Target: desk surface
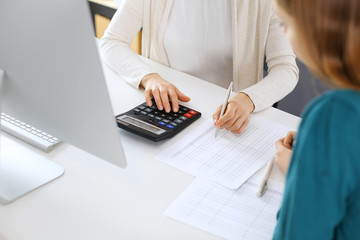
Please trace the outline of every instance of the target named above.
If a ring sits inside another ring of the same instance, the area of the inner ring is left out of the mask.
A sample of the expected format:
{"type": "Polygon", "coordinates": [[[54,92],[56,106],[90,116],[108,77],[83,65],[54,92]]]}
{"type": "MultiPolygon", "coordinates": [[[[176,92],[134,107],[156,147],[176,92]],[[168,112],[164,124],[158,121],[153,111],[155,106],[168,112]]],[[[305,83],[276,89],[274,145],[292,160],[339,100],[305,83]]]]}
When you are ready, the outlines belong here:
{"type": "MultiPolygon", "coordinates": [[[[0,239],[13,240],[84,239],[88,240],[135,239],[220,239],[215,236],[169,218],[165,217],[162,213],[183,191],[191,182],[195,178],[176,169],[155,160],[154,158],[160,151],[174,143],[211,117],[216,108],[222,103],[226,90],[222,88],[180,72],[174,70],[148,60],[143,60],[150,66],[164,77],[178,86],[180,90],[192,98],[186,105],[202,112],[203,116],[199,120],[170,140],[158,143],[154,143],[119,129],[128,163],[127,169],[120,169],[101,160],[66,143],[62,143],[51,152],[47,154],[31,147],[3,133],[3,139],[14,144],[19,144],[34,151],[65,168],[65,174],[60,178],[23,197],[9,205],[0,206],[0,239]]],[[[104,70],[109,88],[115,115],[128,110],[144,101],[143,92],[132,88],[105,65],[104,70]]],[[[276,109],[271,108],[256,114],[294,128],[299,124],[299,118],[276,109]]],[[[284,179],[277,168],[272,174],[272,178],[284,179]]]]}

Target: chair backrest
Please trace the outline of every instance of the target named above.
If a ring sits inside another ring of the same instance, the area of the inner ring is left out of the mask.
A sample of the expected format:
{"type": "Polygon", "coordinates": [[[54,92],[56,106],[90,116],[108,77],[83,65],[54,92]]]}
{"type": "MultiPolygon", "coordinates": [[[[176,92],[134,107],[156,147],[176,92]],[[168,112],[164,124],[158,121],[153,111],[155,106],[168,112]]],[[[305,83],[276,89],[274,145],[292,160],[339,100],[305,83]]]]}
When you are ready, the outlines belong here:
{"type": "Polygon", "coordinates": [[[331,89],[321,81],[315,77],[313,75],[303,63],[297,60],[297,64],[300,72],[299,77],[299,81],[297,85],[293,91],[287,96],[283,99],[278,102],[276,108],[280,109],[295,115],[300,116],[305,107],[311,100],[325,92],[331,89]]]}

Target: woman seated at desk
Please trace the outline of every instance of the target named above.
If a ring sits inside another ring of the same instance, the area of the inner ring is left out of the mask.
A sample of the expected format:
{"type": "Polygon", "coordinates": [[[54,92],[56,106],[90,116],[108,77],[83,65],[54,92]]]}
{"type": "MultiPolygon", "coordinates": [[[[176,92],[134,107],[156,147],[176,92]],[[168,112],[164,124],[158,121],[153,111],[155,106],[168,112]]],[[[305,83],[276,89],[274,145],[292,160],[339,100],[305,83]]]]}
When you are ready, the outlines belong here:
{"type": "Polygon", "coordinates": [[[153,60],[218,85],[226,89],[233,80],[236,95],[229,100],[224,116],[219,120],[221,105],[215,112],[213,116],[215,127],[224,128],[234,133],[241,133],[248,123],[250,114],[264,109],[271,106],[291,92],[296,85],[298,77],[298,69],[295,62],[295,56],[281,28],[279,19],[273,12],[272,1],[252,0],[241,1],[233,0],[201,0],[197,1],[189,0],[124,0],[114,16],[102,39],[101,45],[106,61],[117,72],[130,84],[136,88],[143,87],[146,102],[151,106],[153,97],[158,108],[167,112],[171,111],[169,99],[172,103],[172,111],[178,111],[178,101],[188,102],[190,98],[184,94],[172,84],[147,67],[134,52],[130,49],[130,45],[136,34],[142,29],[142,55],[153,60]],[[269,71],[268,75],[263,79],[264,59],[265,54],[269,71]]]}

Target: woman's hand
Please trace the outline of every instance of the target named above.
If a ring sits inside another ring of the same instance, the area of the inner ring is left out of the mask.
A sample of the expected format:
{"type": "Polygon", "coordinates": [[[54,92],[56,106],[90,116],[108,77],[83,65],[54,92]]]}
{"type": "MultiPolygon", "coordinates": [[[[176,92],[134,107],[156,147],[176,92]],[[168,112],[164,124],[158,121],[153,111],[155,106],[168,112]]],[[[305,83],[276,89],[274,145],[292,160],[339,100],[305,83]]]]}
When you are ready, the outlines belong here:
{"type": "Polygon", "coordinates": [[[228,103],[225,111],[222,117],[219,120],[221,109],[222,109],[222,105],[218,107],[218,108],[213,115],[213,118],[215,127],[222,129],[224,128],[233,133],[238,133],[236,134],[242,133],[249,122],[250,118],[250,114],[254,109],[254,105],[252,101],[249,96],[244,93],[238,93],[235,97],[231,98],[228,103]]]}
{"type": "Polygon", "coordinates": [[[276,146],[276,154],[277,152],[276,162],[278,165],[281,171],[285,174],[287,173],[288,167],[291,159],[292,153],[292,146],[295,139],[296,133],[297,132],[291,131],[289,132],[288,132],[286,137],[278,140],[275,144],[276,146]]]}
{"type": "Polygon", "coordinates": [[[157,106],[159,110],[165,109],[166,112],[170,112],[171,108],[169,100],[171,100],[172,104],[173,111],[176,112],[179,110],[179,105],[178,101],[187,102],[191,99],[185,95],[176,88],[175,86],[164,79],[157,73],[152,73],[147,75],[142,79],[140,84],[145,90],[144,94],[146,103],[150,106],[152,106],[152,102],[151,98],[154,97],[157,106]]]}

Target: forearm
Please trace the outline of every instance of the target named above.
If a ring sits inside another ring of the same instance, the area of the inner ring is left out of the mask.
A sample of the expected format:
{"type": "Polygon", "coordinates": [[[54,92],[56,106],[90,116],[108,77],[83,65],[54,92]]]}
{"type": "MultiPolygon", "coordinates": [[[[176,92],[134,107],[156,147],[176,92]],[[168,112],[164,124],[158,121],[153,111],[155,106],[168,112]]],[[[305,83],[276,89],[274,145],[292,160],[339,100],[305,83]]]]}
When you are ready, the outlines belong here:
{"type": "Polygon", "coordinates": [[[127,82],[135,88],[139,88],[141,80],[143,79],[143,77],[154,72],[144,63],[143,63],[139,55],[132,51],[132,49],[125,43],[114,40],[110,41],[104,40],[106,41],[102,41],[102,45],[101,45],[104,58],[107,64],[116,72],[127,82]]]}
{"type": "Polygon", "coordinates": [[[241,91],[247,94],[251,99],[255,107],[254,112],[257,112],[265,109],[271,106],[283,98],[293,90],[297,84],[298,76],[297,68],[292,65],[283,65],[285,64],[273,67],[267,76],[256,84],[252,86],[241,91]]]}
{"type": "Polygon", "coordinates": [[[283,98],[295,88],[298,79],[299,71],[295,61],[296,57],[280,25],[280,19],[273,13],[271,17],[265,49],[266,60],[268,67],[268,75],[256,84],[244,90],[243,90],[252,100],[255,106],[254,112],[257,112],[269,107],[283,98]]]}

